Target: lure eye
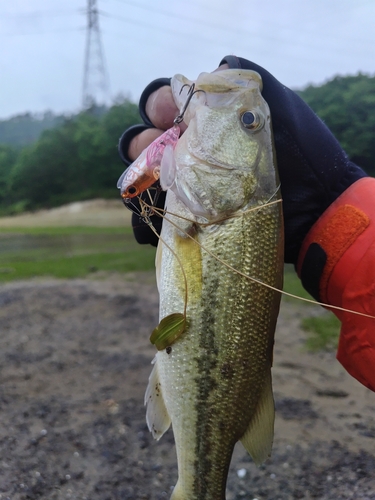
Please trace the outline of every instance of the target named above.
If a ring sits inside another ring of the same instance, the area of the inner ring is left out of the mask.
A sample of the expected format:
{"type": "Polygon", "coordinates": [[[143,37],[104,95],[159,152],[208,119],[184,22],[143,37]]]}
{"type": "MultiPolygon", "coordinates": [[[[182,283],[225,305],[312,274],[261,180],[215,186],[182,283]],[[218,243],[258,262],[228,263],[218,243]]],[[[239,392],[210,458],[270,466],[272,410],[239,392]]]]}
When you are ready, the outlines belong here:
{"type": "Polygon", "coordinates": [[[242,123],[245,128],[251,131],[254,131],[259,129],[263,124],[261,117],[258,113],[251,111],[245,111],[241,116],[240,118],[242,123]]]}
{"type": "Polygon", "coordinates": [[[137,188],[134,186],[129,186],[129,188],[127,190],[130,195],[135,195],[137,191],[137,188]]]}

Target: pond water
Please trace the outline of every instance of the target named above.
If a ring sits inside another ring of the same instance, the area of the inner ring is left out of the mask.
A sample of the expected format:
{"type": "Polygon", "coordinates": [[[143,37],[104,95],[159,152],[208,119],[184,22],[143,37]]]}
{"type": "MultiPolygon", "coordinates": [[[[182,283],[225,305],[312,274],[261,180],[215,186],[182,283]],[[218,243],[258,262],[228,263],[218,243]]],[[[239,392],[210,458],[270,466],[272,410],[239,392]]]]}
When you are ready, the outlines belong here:
{"type": "Polygon", "coordinates": [[[35,235],[27,234],[17,234],[9,233],[7,234],[0,234],[0,258],[18,258],[32,254],[36,252],[51,253],[61,255],[77,255],[82,253],[103,252],[112,252],[125,250],[127,241],[129,244],[129,235],[119,234],[69,234],[59,235],[39,234],[35,235]]]}

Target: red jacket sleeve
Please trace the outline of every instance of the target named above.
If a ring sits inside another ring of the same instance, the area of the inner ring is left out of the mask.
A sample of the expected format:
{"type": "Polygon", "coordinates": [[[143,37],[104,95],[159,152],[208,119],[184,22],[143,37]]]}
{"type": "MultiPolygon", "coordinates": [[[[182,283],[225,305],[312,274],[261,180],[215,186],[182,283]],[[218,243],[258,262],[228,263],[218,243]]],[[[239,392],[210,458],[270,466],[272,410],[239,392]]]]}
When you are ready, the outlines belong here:
{"type": "MultiPolygon", "coordinates": [[[[324,303],[367,314],[375,317],[375,179],[368,177],[359,180],[353,184],[327,209],[310,230],[301,247],[297,267],[298,272],[307,289],[311,288],[316,290],[315,297],[324,303]]],[[[332,309],[342,323],[337,358],[349,373],[369,389],[375,391],[375,319],[332,309]]]]}

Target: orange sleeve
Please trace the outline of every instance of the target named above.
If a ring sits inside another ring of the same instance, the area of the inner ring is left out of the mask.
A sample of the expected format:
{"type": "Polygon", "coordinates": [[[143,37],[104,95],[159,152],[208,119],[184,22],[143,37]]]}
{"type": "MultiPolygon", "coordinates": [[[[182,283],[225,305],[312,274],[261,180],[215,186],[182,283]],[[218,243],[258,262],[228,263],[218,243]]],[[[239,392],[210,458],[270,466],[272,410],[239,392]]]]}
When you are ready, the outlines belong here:
{"type": "MultiPolygon", "coordinates": [[[[326,211],[311,229],[302,244],[297,265],[297,271],[307,289],[321,302],[375,316],[375,179],[367,177],[359,180],[347,189],[326,211]]],[[[342,322],[337,358],[349,373],[367,387],[375,392],[375,319],[340,311],[332,310],[342,322]]]]}

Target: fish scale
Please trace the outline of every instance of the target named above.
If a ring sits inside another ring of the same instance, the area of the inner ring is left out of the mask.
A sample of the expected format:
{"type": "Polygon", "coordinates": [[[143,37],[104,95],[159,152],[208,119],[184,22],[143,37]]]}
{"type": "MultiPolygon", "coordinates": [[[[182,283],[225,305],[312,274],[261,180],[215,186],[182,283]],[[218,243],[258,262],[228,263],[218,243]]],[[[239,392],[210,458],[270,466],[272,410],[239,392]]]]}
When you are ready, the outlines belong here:
{"type": "MultiPolygon", "coordinates": [[[[273,155],[271,127],[268,121],[258,135],[249,135],[249,150],[241,155],[248,158],[239,176],[219,166],[220,174],[215,178],[215,159],[220,164],[220,151],[225,151],[225,162],[230,156],[230,148],[235,157],[236,143],[230,138],[226,149],[222,143],[229,116],[232,125],[242,110],[259,102],[259,82],[252,72],[245,72],[245,77],[256,83],[244,94],[241,88],[239,99],[233,99],[233,84],[229,85],[232,107],[215,109],[213,115],[205,103],[201,119],[211,121],[204,126],[200,123],[200,129],[213,131],[215,120],[220,147],[215,151],[215,137],[211,136],[206,151],[204,138],[188,137],[198,129],[190,125],[176,147],[177,168],[176,188],[168,191],[166,202],[167,211],[161,235],[163,243],[159,243],[157,259],[160,302],[160,320],[173,313],[183,312],[185,304],[185,272],[188,295],[186,307],[187,328],[168,350],[158,351],[146,397],[148,426],[159,439],[171,422],[176,443],[179,477],[171,498],[175,500],[225,500],[225,486],[234,445],[240,439],[258,464],[269,455],[272,444],[274,412],[271,381],[273,339],[280,299],[280,293],[243,276],[249,276],[278,289],[282,286],[283,248],[281,203],[262,206],[279,198],[278,181],[273,155]],[[210,225],[199,224],[203,215],[194,213],[197,204],[187,205],[190,195],[210,197],[199,202],[210,225]],[[185,174],[190,181],[180,184],[192,192],[180,200],[178,184],[185,174]],[[228,184],[233,191],[232,213],[228,208],[228,184]],[[160,391],[156,396],[150,388],[156,383],[160,391]],[[183,162],[199,174],[192,176],[183,162]],[[226,200],[223,204],[219,193],[224,189],[226,200]],[[200,154],[194,155],[196,144],[200,154]]],[[[215,92],[215,78],[208,77],[210,86],[203,77],[202,87],[215,92]]],[[[247,133],[233,124],[233,135],[247,133]]],[[[199,103],[195,112],[198,117],[201,109],[199,103]]],[[[268,108],[264,102],[262,112],[266,113],[268,108]]],[[[220,89],[225,88],[221,76],[220,89]]],[[[241,135],[242,148],[246,142],[241,135]]],[[[239,165],[234,157],[232,165],[239,165]]],[[[229,70],[228,79],[234,74],[229,70]]]]}

